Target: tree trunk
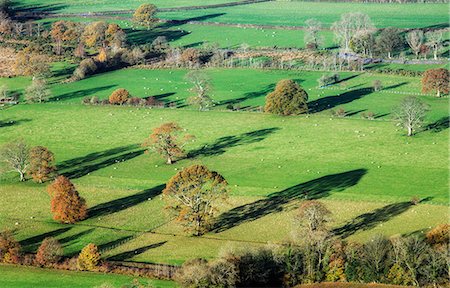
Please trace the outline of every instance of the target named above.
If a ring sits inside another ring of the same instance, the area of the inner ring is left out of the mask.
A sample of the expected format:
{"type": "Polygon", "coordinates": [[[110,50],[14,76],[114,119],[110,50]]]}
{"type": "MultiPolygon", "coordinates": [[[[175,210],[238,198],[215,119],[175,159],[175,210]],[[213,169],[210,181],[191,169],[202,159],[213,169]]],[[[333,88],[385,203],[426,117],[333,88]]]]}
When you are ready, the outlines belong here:
{"type": "Polygon", "coordinates": [[[173,162],[170,156],[169,158],[168,156],[166,164],[171,165],[173,162]]]}
{"type": "Polygon", "coordinates": [[[440,91],[441,90],[437,89],[437,95],[435,96],[440,97],[440,91]]]}
{"type": "Polygon", "coordinates": [[[24,173],[21,171],[19,171],[20,175],[20,180],[21,182],[25,181],[24,173]]]}
{"type": "Polygon", "coordinates": [[[408,136],[412,136],[412,127],[409,126],[408,129],[408,136]]]}
{"type": "Polygon", "coordinates": [[[436,48],[434,51],[434,60],[437,60],[437,52],[438,52],[436,48]]]}
{"type": "Polygon", "coordinates": [[[391,52],[389,50],[388,54],[388,58],[391,59],[391,52]]]}

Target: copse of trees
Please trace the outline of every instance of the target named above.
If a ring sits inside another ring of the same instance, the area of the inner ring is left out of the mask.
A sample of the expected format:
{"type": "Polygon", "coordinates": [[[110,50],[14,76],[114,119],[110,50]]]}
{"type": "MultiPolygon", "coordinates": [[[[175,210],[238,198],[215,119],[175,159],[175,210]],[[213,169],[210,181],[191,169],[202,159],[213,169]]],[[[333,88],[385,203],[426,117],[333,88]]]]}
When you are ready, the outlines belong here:
{"type": "Polygon", "coordinates": [[[53,183],[49,185],[47,189],[49,194],[51,198],[51,211],[53,215],[53,219],[59,222],[64,223],[68,223],[72,224],[82,220],[87,217],[87,207],[84,198],[80,197],[75,187],[67,177],[63,176],[58,176],[53,183]]]}
{"type": "Polygon", "coordinates": [[[309,112],[308,111],[308,105],[307,107],[308,96],[307,92],[298,84],[292,80],[282,80],[277,83],[274,91],[270,93],[266,96],[266,101],[264,109],[265,112],[286,116],[289,115],[297,115],[309,112]]]}
{"type": "Polygon", "coordinates": [[[167,205],[166,207],[177,214],[177,220],[183,224],[187,231],[198,237],[207,232],[213,222],[214,216],[217,211],[217,207],[220,202],[226,200],[228,196],[227,181],[218,172],[210,171],[207,167],[200,165],[194,165],[185,168],[170,179],[163,191],[163,197],[167,205]]]}
{"type": "Polygon", "coordinates": [[[430,69],[424,72],[422,79],[422,92],[427,93],[425,92],[435,91],[437,97],[441,97],[442,94],[448,94],[450,89],[449,82],[450,74],[448,69],[442,68],[436,69],[430,69]]]}
{"type": "Polygon", "coordinates": [[[337,42],[340,43],[344,51],[350,51],[350,44],[353,37],[359,33],[366,33],[370,31],[374,31],[375,27],[372,22],[368,15],[360,12],[354,13],[352,12],[341,15],[341,19],[332,25],[332,30],[334,31],[337,42]]]}
{"type": "Polygon", "coordinates": [[[148,151],[153,151],[157,153],[162,157],[166,159],[166,164],[172,164],[176,159],[184,157],[186,155],[184,147],[188,142],[192,141],[194,137],[192,135],[185,133],[185,130],[181,128],[178,124],[173,122],[169,122],[161,125],[161,126],[153,129],[152,134],[143,142],[142,147],[148,148],[148,151]]]}
{"type": "Polygon", "coordinates": [[[391,59],[393,53],[402,49],[404,45],[404,40],[401,35],[398,29],[393,27],[389,27],[382,30],[379,35],[376,39],[376,44],[377,48],[381,53],[386,54],[387,54],[388,58],[391,59]]]}

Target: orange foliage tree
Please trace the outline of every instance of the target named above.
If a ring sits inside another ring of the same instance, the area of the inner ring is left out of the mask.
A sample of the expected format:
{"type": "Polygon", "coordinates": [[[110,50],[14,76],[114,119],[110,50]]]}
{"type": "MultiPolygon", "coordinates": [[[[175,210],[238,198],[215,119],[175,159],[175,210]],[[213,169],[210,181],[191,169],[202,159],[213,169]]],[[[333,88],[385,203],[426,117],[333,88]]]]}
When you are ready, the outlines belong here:
{"type": "Polygon", "coordinates": [[[0,232],[0,262],[7,263],[16,264],[19,262],[20,258],[20,253],[21,247],[19,243],[15,240],[12,234],[9,230],[5,230],[5,231],[0,232]]]}
{"type": "Polygon", "coordinates": [[[142,145],[142,146],[155,151],[167,160],[166,163],[171,165],[176,158],[185,157],[185,152],[183,148],[189,141],[193,139],[193,136],[189,134],[183,133],[183,129],[176,123],[171,122],[163,124],[159,127],[153,129],[153,133],[149,137],[142,145]]]}
{"type": "Polygon", "coordinates": [[[52,38],[55,42],[56,44],[55,49],[57,54],[60,55],[62,51],[62,46],[63,42],[68,41],[73,41],[79,38],[80,36],[79,30],[77,28],[77,24],[74,22],[66,21],[62,20],[53,23],[52,26],[50,33],[52,38]]]}
{"type": "Polygon", "coordinates": [[[218,202],[225,201],[228,196],[227,181],[218,172],[210,171],[207,167],[200,165],[193,165],[184,169],[171,178],[163,191],[163,196],[167,204],[166,208],[178,214],[177,220],[183,223],[187,231],[193,232],[193,235],[198,236],[206,232],[209,228],[217,209],[218,202]]]}
{"type": "Polygon", "coordinates": [[[440,224],[431,230],[427,232],[426,237],[428,243],[435,246],[436,247],[444,247],[450,243],[450,224],[440,224]]]}
{"type": "Polygon", "coordinates": [[[56,263],[60,260],[63,254],[63,249],[61,245],[56,239],[51,237],[46,237],[48,238],[45,238],[40,246],[37,251],[36,256],[36,261],[39,265],[46,266],[56,263]]]}
{"type": "Polygon", "coordinates": [[[422,79],[422,91],[425,93],[431,91],[436,91],[436,96],[439,97],[443,94],[449,94],[449,80],[450,74],[448,69],[442,68],[437,69],[430,69],[424,72],[422,79]]]}
{"type": "Polygon", "coordinates": [[[109,98],[109,102],[112,104],[117,104],[121,105],[126,102],[130,95],[130,94],[126,89],[120,88],[119,88],[112,93],[109,98]]]}
{"type": "Polygon", "coordinates": [[[40,146],[36,146],[31,149],[29,159],[30,162],[28,172],[29,174],[35,182],[42,183],[50,179],[53,175],[56,170],[54,163],[54,154],[45,147],[40,146]]]}
{"type": "Polygon", "coordinates": [[[308,96],[307,92],[298,84],[292,80],[282,80],[277,83],[274,91],[268,94],[266,98],[266,103],[264,108],[265,112],[281,115],[296,115],[308,112],[308,108],[307,104],[308,96]]]}
{"type": "Polygon", "coordinates": [[[98,247],[94,244],[90,243],[85,247],[83,248],[78,257],[77,262],[77,268],[80,270],[84,270],[91,271],[95,270],[99,263],[101,258],[101,256],[98,250],[98,247]]]}
{"type": "Polygon", "coordinates": [[[80,197],[74,186],[69,179],[64,176],[58,176],[53,183],[48,186],[48,192],[52,198],[51,203],[51,211],[53,214],[53,219],[58,221],[62,223],[74,223],[81,220],[85,219],[87,215],[87,207],[84,199],[80,197]]]}

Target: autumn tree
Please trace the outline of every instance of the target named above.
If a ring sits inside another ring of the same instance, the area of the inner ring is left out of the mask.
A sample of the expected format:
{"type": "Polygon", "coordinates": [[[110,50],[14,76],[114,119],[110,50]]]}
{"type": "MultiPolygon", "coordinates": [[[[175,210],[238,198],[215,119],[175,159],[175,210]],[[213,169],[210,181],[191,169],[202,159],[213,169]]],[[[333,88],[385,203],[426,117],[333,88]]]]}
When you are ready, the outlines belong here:
{"type": "Polygon", "coordinates": [[[0,232],[0,262],[13,264],[17,264],[19,262],[20,258],[21,248],[20,244],[16,241],[12,233],[8,230],[3,230],[5,231],[0,232]]]}
{"type": "Polygon", "coordinates": [[[413,96],[408,96],[401,101],[400,105],[396,108],[395,113],[395,120],[397,121],[397,125],[403,128],[407,129],[407,135],[412,137],[414,130],[415,130],[422,125],[423,121],[428,110],[428,106],[422,102],[417,98],[413,96]]]}
{"type": "Polygon", "coordinates": [[[158,20],[155,16],[157,9],[155,5],[151,4],[141,4],[135,11],[133,15],[133,20],[136,24],[141,25],[147,27],[147,30],[151,30],[149,29],[154,26],[158,21],[158,20]]]}
{"type": "Polygon", "coordinates": [[[52,38],[55,42],[56,46],[55,45],[55,50],[57,55],[61,55],[62,49],[62,44],[67,41],[73,41],[77,40],[80,36],[79,29],[77,29],[77,23],[73,22],[61,20],[53,23],[50,32],[52,38]]]}
{"type": "Polygon", "coordinates": [[[41,146],[38,146],[31,148],[30,152],[29,161],[30,163],[28,171],[29,174],[35,182],[42,183],[52,178],[56,170],[54,159],[54,154],[49,150],[45,147],[41,146]]]}
{"type": "Polygon", "coordinates": [[[430,69],[424,72],[422,79],[422,91],[425,93],[431,91],[436,91],[436,96],[440,98],[442,94],[449,94],[449,80],[450,74],[448,69],[442,68],[437,69],[430,69]]]}
{"type": "Polygon", "coordinates": [[[281,115],[296,115],[308,112],[307,102],[308,98],[308,93],[298,84],[292,80],[282,80],[277,83],[274,91],[268,94],[266,98],[266,103],[264,109],[265,112],[281,115]]]}
{"type": "Polygon", "coordinates": [[[105,42],[107,46],[112,47],[122,47],[124,42],[126,41],[126,34],[119,25],[115,24],[116,23],[112,23],[110,24],[109,24],[105,32],[105,42]]]}
{"type": "Polygon", "coordinates": [[[46,76],[50,74],[49,58],[46,56],[40,54],[29,47],[26,47],[18,53],[15,61],[13,65],[13,69],[16,74],[26,76],[32,75],[36,77],[41,77],[46,76]]]}
{"type": "Polygon", "coordinates": [[[121,88],[119,88],[112,93],[109,98],[109,103],[112,104],[116,104],[121,105],[126,102],[129,97],[130,97],[130,93],[125,89],[121,88]]]}
{"type": "Polygon", "coordinates": [[[189,104],[193,105],[198,106],[200,111],[208,110],[213,104],[212,100],[208,94],[211,88],[211,81],[207,74],[201,71],[193,70],[188,73],[184,78],[193,84],[191,91],[197,95],[189,98],[188,99],[189,104]]]}
{"type": "Polygon", "coordinates": [[[27,101],[27,102],[34,103],[41,103],[49,99],[51,95],[51,92],[47,85],[47,84],[46,80],[38,78],[34,77],[36,78],[33,78],[32,83],[26,88],[25,93],[25,97],[27,101]]]}
{"type": "Polygon", "coordinates": [[[29,166],[29,148],[27,144],[21,139],[19,139],[14,141],[7,143],[2,146],[0,150],[0,158],[8,167],[10,169],[19,173],[20,177],[20,181],[25,181],[25,174],[28,170],[29,166]]]}
{"type": "Polygon", "coordinates": [[[167,159],[166,163],[171,165],[176,158],[180,158],[185,156],[185,152],[183,148],[187,143],[193,139],[194,136],[184,133],[184,129],[182,129],[177,123],[172,122],[163,124],[159,127],[153,129],[152,133],[146,141],[141,145],[147,148],[156,152],[164,158],[167,159]]]}
{"type": "Polygon", "coordinates": [[[397,28],[389,27],[382,30],[376,39],[376,46],[378,50],[382,53],[386,53],[389,59],[391,58],[393,53],[398,50],[402,48],[404,44],[403,43],[404,41],[400,34],[399,30],[397,28]]]}
{"type": "Polygon", "coordinates": [[[91,243],[89,244],[83,248],[78,257],[77,262],[77,267],[79,270],[94,271],[100,262],[101,258],[101,254],[99,252],[98,248],[95,244],[91,243]]]}
{"type": "Polygon", "coordinates": [[[306,27],[306,29],[304,37],[304,41],[307,47],[311,49],[317,49],[321,46],[323,45],[323,40],[324,42],[323,36],[319,35],[320,32],[322,28],[322,23],[319,21],[315,19],[309,19],[305,21],[306,27]]]}
{"type": "Polygon", "coordinates": [[[198,50],[193,48],[188,48],[184,50],[183,51],[180,56],[180,59],[183,64],[190,68],[195,68],[199,66],[200,64],[200,54],[198,50]]]}
{"type": "Polygon", "coordinates": [[[85,27],[81,37],[83,41],[87,47],[105,47],[106,33],[108,26],[104,21],[98,21],[91,23],[85,27]]]}
{"type": "Polygon", "coordinates": [[[421,50],[421,48],[424,42],[424,35],[423,31],[419,30],[415,30],[408,32],[406,35],[406,40],[411,49],[415,55],[417,59],[421,50]]]}
{"type": "Polygon", "coordinates": [[[426,44],[433,49],[433,55],[435,60],[439,59],[438,58],[438,54],[439,50],[443,47],[444,39],[444,30],[439,30],[435,31],[429,31],[425,33],[426,44]]]}
{"type": "Polygon", "coordinates": [[[63,255],[63,250],[62,246],[58,241],[58,240],[52,237],[48,237],[43,240],[43,241],[37,251],[36,256],[36,261],[39,265],[46,266],[57,263],[61,258],[63,255]]]}
{"type": "Polygon", "coordinates": [[[62,223],[68,223],[72,224],[81,220],[85,219],[87,215],[87,207],[84,199],[80,197],[75,187],[67,177],[63,176],[58,176],[53,183],[48,186],[48,192],[51,197],[51,211],[53,214],[53,219],[58,221],[62,223]]]}
{"type": "Polygon", "coordinates": [[[436,247],[436,248],[447,247],[450,245],[450,224],[446,223],[447,224],[442,224],[438,225],[426,233],[426,239],[428,243],[436,247]]]}
{"type": "Polygon", "coordinates": [[[374,31],[374,26],[369,16],[359,12],[351,13],[343,14],[340,20],[332,24],[332,29],[338,42],[345,51],[350,51],[350,42],[354,35],[360,32],[365,31],[374,31]]]}
{"type": "Polygon", "coordinates": [[[207,167],[200,165],[193,165],[184,169],[171,178],[163,191],[163,197],[167,204],[167,208],[178,214],[177,220],[183,223],[187,231],[192,232],[196,237],[208,231],[217,210],[217,206],[228,197],[227,182],[218,172],[210,171],[207,167]]]}

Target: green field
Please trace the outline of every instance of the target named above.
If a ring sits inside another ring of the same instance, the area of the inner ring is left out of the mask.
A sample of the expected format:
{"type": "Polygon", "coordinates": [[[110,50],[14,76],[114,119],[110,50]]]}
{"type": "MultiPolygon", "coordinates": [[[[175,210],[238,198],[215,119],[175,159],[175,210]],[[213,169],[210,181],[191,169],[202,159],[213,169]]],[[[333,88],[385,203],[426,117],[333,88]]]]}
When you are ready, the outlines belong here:
{"type": "MultiPolygon", "coordinates": [[[[0,265],[0,272],[2,276],[0,279],[0,286],[9,288],[30,287],[45,287],[49,288],[68,287],[80,288],[93,287],[99,287],[104,284],[107,284],[113,287],[121,287],[122,285],[131,284],[135,278],[128,276],[105,274],[86,272],[79,272],[59,271],[27,267],[23,267],[4,265],[0,265]]],[[[162,288],[177,287],[173,282],[157,280],[139,279],[137,280],[142,284],[151,284],[157,288],[162,288]]]]}
{"type": "Polygon", "coordinates": [[[225,23],[255,24],[266,25],[299,26],[304,26],[307,19],[314,18],[322,22],[325,27],[330,27],[332,23],[340,19],[340,15],[350,12],[360,12],[368,14],[377,28],[387,27],[392,26],[402,28],[411,28],[441,25],[448,28],[448,4],[381,4],[359,3],[345,3],[286,1],[274,1],[241,6],[188,11],[170,12],[159,13],[158,16],[165,19],[188,20],[225,23]]]}
{"type": "MultiPolygon", "coordinates": [[[[213,111],[200,113],[188,107],[175,109],[145,109],[141,108],[84,106],[80,104],[82,97],[96,95],[105,99],[114,88],[125,87],[137,96],[159,95],[161,100],[179,101],[180,106],[188,95],[188,85],[183,82],[184,70],[144,70],[129,69],[103,74],[74,83],[54,85],[53,92],[58,101],[40,105],[21,105],[2,111],[0,121],[14,120],[16,124],[1,127],[0,144],[21,135],[32,145],[45,145],[55,153],[61,173],[71,177],[92,210],[90,218],[78,224],[67,226],[53,223],[49,210],[49,198],[43,185],[16,182],[15,174],[5,174],[0,190],[6,204],[0,210],[0,226],[13,228],[26,250],[33,251],[45,236],[52,235],[64,242],[66,254],[73,255],[90,241],[101,245],[105,256],[114,259],[154,262],[179,263],[193,257],[215,257],[220,248],[230,242],[239,245],[262,245],[268,241],[283,241],[293,228],[292,211],[301,200],[310,197],[321,199],[334,214],[333,226],[339,235],[362,242],[375,233],[394,234],[420,233],[439,223],[445,222],[448,202],[447,131],[423,131],[412,138],[405,137],[403,131],[397,130],[388,114],[404,95],[392,92],[415,93],[419,90],[418,79],[372,74],[342,73],[342,77],[357,76],[340,83],[335,90],[317,89],[316,80],[322,72],[290,72],[243,69],[225,70],[208,70],[214,81],[214,99],[223,103],[240,103],[243,107],[263,104],[265,95],[278,79],[293,78],[306,87],[312,103],[319,103],[323,110],[306,117],[278,117],[257,113],[220,111],[221,105],[213,111]],[[219,225],[217,230],[199,238],[186,237],[180,226],[162,211],[163,204],[158,196],[163,184],[180,169],[194,163],[201,163],[221,173],[229,181],[232,194],[230,201],[222,206],[222,212],[233,217],[219,225]],[[168,121],[175,121],[198,138],[187,147],[192,156],[169,167],[156,155],[144,154],[138,146],[153,128],[168,121]],[[349,118],[330,118],[329,109],[335,105],[357,113],[349,118]],[[383,93],[363,92],[378,77],[390,88],[383,93]],[[365,108],[380,115],[379,121],[362,120],[357,112],[365,108]],[[411,206],[409,200],[415,196],[426,200],[417,206],[411,206]]],[[[448,98],[421,96],[432,108],[426,123],[431,123],[447,116],[448,98]]],[[[1,79],[17,90],[26,84],[26,78],[1,79]]]]}

